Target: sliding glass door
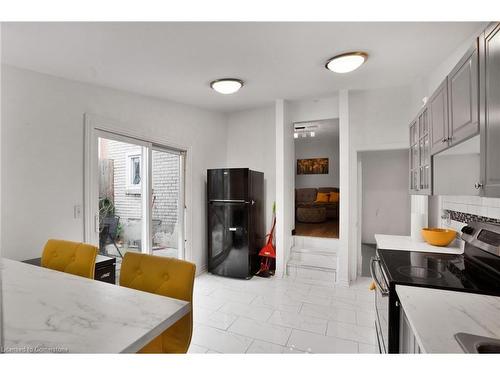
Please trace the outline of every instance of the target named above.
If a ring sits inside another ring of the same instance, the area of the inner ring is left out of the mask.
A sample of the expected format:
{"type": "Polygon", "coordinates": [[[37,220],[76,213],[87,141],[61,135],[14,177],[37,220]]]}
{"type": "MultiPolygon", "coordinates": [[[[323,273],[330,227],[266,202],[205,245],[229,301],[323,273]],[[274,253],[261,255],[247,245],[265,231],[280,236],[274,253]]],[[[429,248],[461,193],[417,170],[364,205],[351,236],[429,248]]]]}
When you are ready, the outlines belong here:
{"type": "Polygon", "coordinates": [[[151,171],[152,175],[152,250],[154,255],[183,258],[184,191],[182,182],[183,180],[183,153],[158,147],[153,147],[152,154],[152,167],[151,171]]]}
{"type": "Polygon", "coordinates": [[[142,192],[145,178],[145,156],[148,152],[147,146],[136,142],[126,141],[120,137],[120,141],[111,135],[103,135],[98,138],[98,173],[99,195],[98,199],[99,247],[101,254],[115,256],[123,256],[127,251],[147,252],[147,246],[143,246],[146,236],[144,222],[145,215],[146,195],[142,192]]]}
{"type": "Polygon", "coordinates": [[[130,251],[179,258],[184,258],[184,152],[163,147],[137,139],[109,132],[93,129],[93,136],[94,145],[87,150],[91,155],[85,159],[93,165],[86,173],[90,175],[91,182],[87,184],[91,194],[87,195],[90,202],[87,206],[93,218],[93,228],[86,230],[87,241],[99,245],[100,254],[119,257],[130,251]]]}

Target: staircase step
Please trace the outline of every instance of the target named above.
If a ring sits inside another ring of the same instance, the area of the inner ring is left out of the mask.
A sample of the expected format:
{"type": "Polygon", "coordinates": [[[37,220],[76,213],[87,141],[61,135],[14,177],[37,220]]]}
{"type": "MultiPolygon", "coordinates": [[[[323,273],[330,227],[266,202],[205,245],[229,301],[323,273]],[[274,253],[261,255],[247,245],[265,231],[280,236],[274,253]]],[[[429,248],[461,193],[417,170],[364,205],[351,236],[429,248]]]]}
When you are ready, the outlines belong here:
{"type": "Polygon", "coordinates": [[[309,237],[305,236],[293,236],[294,243],[293,244],[295,247],[305,249],[322,251],[323,252],[336,253],[339,247],[339,240],[330,238],[309,237]]]}
{"type": "Polygon", "coordinates": [[[337,259],[336,253],[339,247],[339,240],[337,239],[300,236],[294,236],[294,242],[291,251],[290,259],[287,264],[286,270],[289,277],[311,282],[324,283],[330,284],[335,282],[336,275],[337,259]]]}
{"type": "Polygon", "coordinates": [[[321,249],[317,249],[305,248],[297,246],[292,246],[291,252],[306,254],[322,255],[327,256],[334,257],[336,256],[336,252],[328,251],[330,250],[321,249]]]}
{"type": "Polygon", "coordinates": [[[292,251],[289,263],[290,262],[302,265],[323,268],[336,269],[337,262],[337,258],[335,254],[326,253],[322,252],[317,252],[301,251],[302,249],[296,251],[292,251]]]}
{"type": "Polygon", "coordinates": [[[288,265],[296,267],[311,269],[314,269],[327,272],[332,272],[336,270],[336,264],[319,264],[312,262],[305,261],[294,259],[290,259],[287,264],[288,265]]]}

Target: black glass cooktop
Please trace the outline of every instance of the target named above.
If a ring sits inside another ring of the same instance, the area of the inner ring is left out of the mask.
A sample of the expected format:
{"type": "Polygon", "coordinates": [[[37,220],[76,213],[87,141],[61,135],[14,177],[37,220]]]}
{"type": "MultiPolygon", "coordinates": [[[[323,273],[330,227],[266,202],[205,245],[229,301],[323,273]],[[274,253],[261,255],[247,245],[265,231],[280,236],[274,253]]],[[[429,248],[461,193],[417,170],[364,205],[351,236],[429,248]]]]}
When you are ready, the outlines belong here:
{"type": "Polygon", "coordinates": [[[378,249],[377,252],[385,272],[391,285],[398,284],[420,286],[494,295],[500,295],[500,275],[495,272],[490,272],[475,261],[473,256],[459,255],[391,250],[378,249]]]}

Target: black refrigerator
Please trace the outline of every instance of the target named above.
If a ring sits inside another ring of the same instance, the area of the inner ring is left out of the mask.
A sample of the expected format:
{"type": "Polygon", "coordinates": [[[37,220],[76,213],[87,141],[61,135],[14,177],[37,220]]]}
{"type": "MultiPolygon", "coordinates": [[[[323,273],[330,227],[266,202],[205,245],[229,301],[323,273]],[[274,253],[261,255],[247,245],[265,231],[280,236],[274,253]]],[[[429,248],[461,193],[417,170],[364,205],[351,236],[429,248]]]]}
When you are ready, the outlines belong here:
{"type": "Polygon", "coordinates": [[[230,168],[226,169],[207,169],[208,225],[208,271],[213,274],[229,277],[245,279],[251,278],[259,268],[260,264],[258,254],[264,243],[265,237],[263,200],[264,196],[264,174],[247,168],[230,168]]]}

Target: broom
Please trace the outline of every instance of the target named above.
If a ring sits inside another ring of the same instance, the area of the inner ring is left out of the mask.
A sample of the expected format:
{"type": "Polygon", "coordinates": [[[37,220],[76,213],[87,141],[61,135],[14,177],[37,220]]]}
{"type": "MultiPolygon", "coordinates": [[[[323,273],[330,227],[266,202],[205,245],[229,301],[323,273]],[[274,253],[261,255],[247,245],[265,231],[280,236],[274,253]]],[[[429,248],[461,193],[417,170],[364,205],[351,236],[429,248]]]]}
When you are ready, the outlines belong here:
{"type": "MultiPolygon", "coordinates": [[[[274,233],[276,222],[276,217],[274,216],[273,220],[273,224],[270,233],[266,235],[268,239],[264,247],[263,246],[258,255],[264,259],[262,259],[259,271],[257,271],[256,276],[265,277],[267,278],[271,276],[270,267],[269,263],[271,258],[276,259],[276,252],[275,247],[273,243],[274,239],[274,233]]],[[[273,205],[273,213],[275,213],[275,205],[273,205]]]]}

